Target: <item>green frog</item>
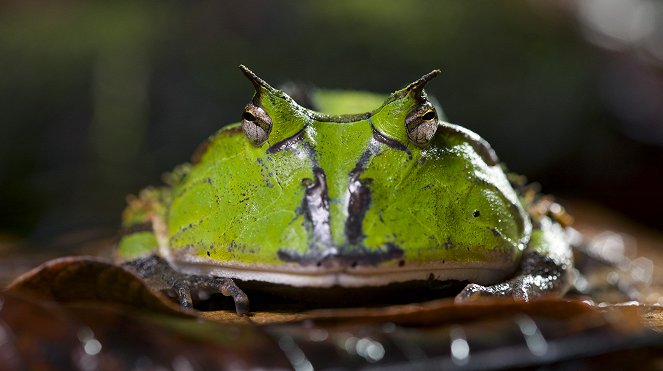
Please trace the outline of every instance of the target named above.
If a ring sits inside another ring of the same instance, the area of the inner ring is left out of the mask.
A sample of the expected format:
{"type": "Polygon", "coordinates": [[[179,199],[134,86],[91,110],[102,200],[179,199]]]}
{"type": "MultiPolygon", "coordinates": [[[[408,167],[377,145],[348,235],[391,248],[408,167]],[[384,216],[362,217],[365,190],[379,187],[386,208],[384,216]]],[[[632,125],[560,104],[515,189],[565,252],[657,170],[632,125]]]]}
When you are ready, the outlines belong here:
{"type": "Polygon", "coordinates": [[[452,283],[460,284],[455,299],[459,304],[483,296],[507,296],[526,301],[544,295],[561,295],[568,289],[573,263],[567,228],[556,204],[542,202],[515,177],[508,175],[490,145],[473,131],[444,121],[441,110],[423,89],[441,71],[435,70],[386,97],[362,92],[316,91],[305,99],[318,104],[316,109],[304,107],[283,91],[275,89],[244,66],[239,67],[255,87],[255,93],[243,110],[240,122],[221,128],[198,148],[191,162],[180,166],[166,176],[164,187],[150,187],[128,199],[116,256],[120,263],[142,276],[152,288],[169,291],[184,308],[191,308],[199,292],[220,293],[233,298],[238,315],[249,313],[249,298],[244,287],[282,287],[318,293],[330,300],[341,300],[343,289],[368,292],[391,288],[390,295],[398,296],[403,290],[452,283]]]}

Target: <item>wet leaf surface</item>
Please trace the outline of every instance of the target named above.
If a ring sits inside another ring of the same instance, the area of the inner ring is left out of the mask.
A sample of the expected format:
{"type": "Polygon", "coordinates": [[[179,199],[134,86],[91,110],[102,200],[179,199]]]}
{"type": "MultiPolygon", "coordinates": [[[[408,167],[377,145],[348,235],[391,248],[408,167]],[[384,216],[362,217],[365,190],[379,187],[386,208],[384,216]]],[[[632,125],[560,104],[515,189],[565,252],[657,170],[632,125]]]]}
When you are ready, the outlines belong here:
{"type": "Polygon", "coordinates": [[[182,311],[160,293],[150,291],[138,277],[100,258],[60,258],[46,263],[18,278],[1,297],[0,357],[7,370],[36,369],[232,369],[265,368],[323,369],[341,366],[347,368],[467,367],[486,369],[525,367],[582,360],[582,365],[591,369],[611,360],[611,365],[634,356],[652,364],[662,359],[654,353],[663,349],[663,310],[654,306],[616,305],[600,308],[579,300],[539,300],[528,303],[491,299],[458,305],[449,298],[420,303],[371,308],[345,308],[253,313],[248,317],[241,317],[229,310],[204,312],[182,311]]]}
{"type": "Polygon", "coordinates": [[[287,368],[289,364],[281,352],[264,352],[274,348],[273,340],[254,325],[223,324],[207,321],[203,322],[145,311],[123,311],[103,305],[64,305],[5,293],[1,298],[3,305],[0,316],[3,326],[4,341],[0,341],[0,358],[2,369],[11,370],[38,369],[45,370],[144,369],[148,370],[157,369],[200,370],[211,369],[287,368]]]}
{"type": "MultiPolygon", "coordinates": [[[[575,301],[540,301],[527,304],[490,302],[463,306],[464,313],[445,299],[411,306],[322,310],[270,317],[270,313],[256,313],[250,318],[234,316],[230,320],[208,313],[196,318],[114,306],[104,302],[59,303],[6,292],[1,298],[0,360],[6,370],[39,369],[47,370],[72,369],[232,369],[269,368],[322,369],[342,366],[349,369],[364,368],[440,367],[451,368],[462,366],[472,369],[493,369],[542,365],[567,361],[589,367],[606,362],[623,362],[637,356],[641,365],[654,364],[663,345],[663,335],[641,327],[642,306],[617,306],[602,310],[575,301]]],[[[644,315],[660,315],[660,310],[644,310],[644,315]]]]}
{"type": "Polygon", "coordinates": [[[42,299],[64,302],[77,302],[86,301],[101,302],[116,305],[126,305],[162,313],[179,314],[186,314],[178,306],[163,296],[149,289],[138,276],[102,258],[86,257],[65,257],[49,261],[17,278],[14,282],[9,285],[8,291],[31,296],[42,299]]]}

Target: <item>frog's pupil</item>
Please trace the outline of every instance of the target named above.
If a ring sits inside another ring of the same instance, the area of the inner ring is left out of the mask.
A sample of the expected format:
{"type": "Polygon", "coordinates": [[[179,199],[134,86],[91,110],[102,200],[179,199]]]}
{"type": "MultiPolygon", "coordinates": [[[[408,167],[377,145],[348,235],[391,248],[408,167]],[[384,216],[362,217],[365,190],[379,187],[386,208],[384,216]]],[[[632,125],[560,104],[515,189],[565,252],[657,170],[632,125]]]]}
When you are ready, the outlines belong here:
{"type": "Polygon", "coordinates": [[[243,115],[243,119],[248,120],[246,121],[251,121],[251,122],[256,120],[256,117],[254,115],[249,112],[244,112],[243,115]]]}
{"type": "Polygon", "coordinates": [[[421,118],[426,121],[433,120],[435,117],[435,112],[433,111],[429,111],[421,118]]]}
{"type": "Polygon", "coordinates": [[[475,210],[473,213],[473,215],[475,218],[480,216],[480,212],[479,210],[475,210]]]}

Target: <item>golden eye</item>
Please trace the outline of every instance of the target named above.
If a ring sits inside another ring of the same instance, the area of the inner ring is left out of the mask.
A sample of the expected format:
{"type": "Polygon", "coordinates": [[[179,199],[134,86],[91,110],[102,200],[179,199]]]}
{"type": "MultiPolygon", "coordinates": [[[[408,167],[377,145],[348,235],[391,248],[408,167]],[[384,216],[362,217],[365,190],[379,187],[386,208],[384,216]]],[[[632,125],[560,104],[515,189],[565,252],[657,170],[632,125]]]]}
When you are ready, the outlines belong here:
{"type": "Polygon", "coordinates": [[[428,145],[437,131],[438,124],[437,115],[434,107],[428,102],[425,103],[414,108],[407,116],[405,120],[405,125],[408,136],[411,141],[418,146],[423,147],[428,145]]]}
{"type": "Polygon", "coordinates": [[[259,146],[267,140],[271,131],[272,125],[271,117],[260,107],[250,102],[245,108],[242,117],[241,127],[250,142],[257,146],[259,146]]]}

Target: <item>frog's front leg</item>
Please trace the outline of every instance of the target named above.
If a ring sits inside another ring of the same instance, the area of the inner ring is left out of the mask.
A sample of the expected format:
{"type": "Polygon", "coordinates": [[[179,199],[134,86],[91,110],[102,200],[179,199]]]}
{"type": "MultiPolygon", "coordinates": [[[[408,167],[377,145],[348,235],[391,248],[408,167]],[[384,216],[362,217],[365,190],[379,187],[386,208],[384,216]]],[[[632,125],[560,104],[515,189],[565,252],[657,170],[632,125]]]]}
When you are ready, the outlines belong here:
{"type": "Polygon", "coordinates": [[[567,291],[571,284],[572,279],[573,259],[572,251],[567,231],[560,225],[545,217],[539,221],[540,226],[534,229],[529,245],[524,252],[518,273],[508,281],[488,286],[484,286],[476,284],[469,284],[456,296],[455,301],[459,303],[470,301],[478,297],[510,296],[517,300],[524,301],[545,296],[561,296],[567,291]]]}
{"type": "Polygon", "coordinates": [[[233,298],[235,304],[236,312],[240,315],[246,315],[249,311],[249,300],[247,296],[230,278],[226,278],[213,276],[189,275],[180,273],[176,271],[162,258],[156,255],[151,255],[123,263],[122,266],[135,272],[142,277],[150,287],[156,290],[173,290],[176,294],[180,305],[184,308],[193,308],[192,293],[200,290],[204,290],[211,293],[219,293],[233,298]]]}

